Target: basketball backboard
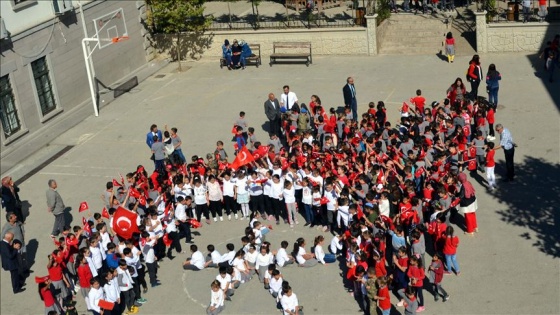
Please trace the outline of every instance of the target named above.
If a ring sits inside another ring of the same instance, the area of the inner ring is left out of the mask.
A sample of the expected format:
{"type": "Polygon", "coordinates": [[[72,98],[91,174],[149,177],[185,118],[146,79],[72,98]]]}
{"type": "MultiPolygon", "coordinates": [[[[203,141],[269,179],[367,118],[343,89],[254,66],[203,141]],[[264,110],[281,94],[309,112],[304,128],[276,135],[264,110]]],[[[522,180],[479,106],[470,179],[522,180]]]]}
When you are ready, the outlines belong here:
{"type": "Polygon", "coordinates": [[[117,9],[117,10],[94,19],[93,20],[95,29],[95,33],[93,37],[98,39],[98,46],[100,50],[112,44],[117,41],[116,39],[128,36],[128,33],[124,13],[122,8],[117,9]]]}

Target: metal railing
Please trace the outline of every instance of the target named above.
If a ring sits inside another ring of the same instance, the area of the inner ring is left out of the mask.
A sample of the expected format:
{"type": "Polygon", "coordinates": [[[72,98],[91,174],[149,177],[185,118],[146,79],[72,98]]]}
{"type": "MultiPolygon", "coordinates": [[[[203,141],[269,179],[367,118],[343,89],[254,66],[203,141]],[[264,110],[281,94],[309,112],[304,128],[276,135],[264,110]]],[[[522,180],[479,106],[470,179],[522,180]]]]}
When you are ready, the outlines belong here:
{"type": "Polygon", "coordinates": [[[208,30],[236,30],[259,29],[276,29],[299,28],[332,28],[351,27],[357,25],[366,25],[350,15],[342,15],[334,17],[328,17],[315,14],[308,16],[305,13],[298,16],[291,16],[287,17],[279,15],[275,17],[259,16],[259,18],[252,16],[234,19],[230,22],[227,16],[224,17],[214,18],[208,30]]]}
{"type": "MultiPolygon", "coordinates": [[[[490,8],[487,1],[481,1],[480,10],[485,10],[488,12],[487,17],[488,22],[493,23],[503,23],[507,22],[512,23],[516,22],[521,23],[525,21],[525,14],[523,10],[522,2],[520,0],[512,1],[507,1],[497,0],[494,8],[490,8]]],[[[531,0],[531,4],[530,9],[527,15],[527,22],[556,22],[560,21],[560,5],[555,1],[548,0],[546,10],[543,14],[538,4],[538,0],[531,0]]]]}

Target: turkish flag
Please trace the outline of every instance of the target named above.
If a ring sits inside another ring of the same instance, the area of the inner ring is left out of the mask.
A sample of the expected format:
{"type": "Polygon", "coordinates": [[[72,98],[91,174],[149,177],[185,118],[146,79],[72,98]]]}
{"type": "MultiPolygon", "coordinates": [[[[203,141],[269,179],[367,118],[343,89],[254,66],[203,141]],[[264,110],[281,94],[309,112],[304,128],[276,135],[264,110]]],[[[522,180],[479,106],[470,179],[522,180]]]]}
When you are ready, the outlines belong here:
{"type": "Polygon", "coordinates": [[[122,186],[116,179],[112,179],[113,186],[116,187],[122,187],[122,186]]]}
{"type": "Polygon", "coordinates": [[[79,208],[79,212],[83,212],[84,211],[89,210],[89,207],[86,201],[82,201],[84,202],[81,202],[79,208]]]}
{"type": "Polygon", "coordinates": [[[46,282],[47,281],[51,278],[48,276],[41,277],[35,276],[35,281],[37,284],[46,282]]]}
{"type": "Polygon", "coordinates": [[[140,197],[140,193],[136,188],[132,187],[129,188],[130,192],[130,197],[137,199],[140,197]]]}
{"type": "Polygon", "coordinates": [[[246,147],[247,146],[243,146],[239,151],[234,161],[231,165],[232,170],[233,169],[237,169],[245,165],[254,161],[254,157],[253,156],[246,147]]]}
{"type": "Polygon", "coordinates": [[[269,148],[268,146],[260,145],[258,149],[253,152],[253,156],[255,159],[256,160],[264,157],[268,154],[269,148]]]}
{"type": "Polygon", "coordinates": [[[119,173],[120,178],[122,186],[124,186],[124,183],[125,181],[122,175],[119,173]]]}
{"type": "Polygon", "coordinates": [[[113,216],[113,224],[112,228],[115,233],[120,236],[126,239],[131,239],[134,232],[138,233],[139,232],[136,221],[138,216],[137,214],[122,207],[118,207],[113,216]]]}
{"type": "Polygon", "coordinates": [[[83,228],[85,232],[86,230],[86,232],[91,235],[92,232],[87,220],[84,216],[82,219],[83,228]]]}
{"type": "Polygon", "coordinates": [[[102,214],[101,212],[102,217],[109,219],[110,217],[110,216],[107,209],[106,208],[105,206],[102,210],[102,214]]]}

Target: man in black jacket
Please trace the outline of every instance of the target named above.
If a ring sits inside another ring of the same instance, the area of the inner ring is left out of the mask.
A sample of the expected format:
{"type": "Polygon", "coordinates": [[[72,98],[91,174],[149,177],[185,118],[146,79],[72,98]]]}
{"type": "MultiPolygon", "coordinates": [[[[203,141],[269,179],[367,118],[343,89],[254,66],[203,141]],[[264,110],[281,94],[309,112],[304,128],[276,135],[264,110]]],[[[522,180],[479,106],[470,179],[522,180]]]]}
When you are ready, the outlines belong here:
{"type": "Polygon", "coordinates": [[[357,121],[357,108],[356,91],[354,85],[354,81],[352,77],[348,77],[347,79],[347,83],[343,88],[344,105],[351,107],[353,118],[354,121],[357,121]]]}

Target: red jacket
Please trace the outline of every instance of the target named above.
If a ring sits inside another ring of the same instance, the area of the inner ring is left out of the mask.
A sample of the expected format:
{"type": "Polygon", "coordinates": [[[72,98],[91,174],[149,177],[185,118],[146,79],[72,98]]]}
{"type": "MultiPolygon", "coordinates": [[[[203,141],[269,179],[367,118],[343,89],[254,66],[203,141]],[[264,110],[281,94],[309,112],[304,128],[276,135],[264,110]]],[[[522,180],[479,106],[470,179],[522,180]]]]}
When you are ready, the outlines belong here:
{"type": "Polygon", "coordinates": [[[446,234],[445,239],[445,243],[443,247],[443,254],[448,255],[452,255],[456,254],[456,250],[459,244],[459,239],[457,236],[449,237],[446,234]]]}
{"type": "Polygon", "coordinates": [[[378,289],[377,296],[382,297],[386,298],[382,300],[379,300],[379,308],[383,310],[391,309],[390,294],[387,286],[385,286],[383,287],[378,289]]]}
{"type": "Polygon", "coordinates": [[[376,261],[375,266],[376,277],[388,276],[387,275],[387,271],[385,267],[385,260],[383,259],[378,260],[380,261],[376,261]]]}
{"type": "Polygon", "coordinates": [[[90,281],[93,277],[90,268],[87,264],[82,264],[77,268],[77,273],[79,280],[80,287],[85,288],[90,288],[90,281]]]}
{"type": "Polygon", "coordinates": [[[423,287],[423,280],[425,277],[425,273],[423,268],[419,268],[418,266],[409,266],[407,273],[407,276],[412,279],[412,278],[416,278],[416,283],[412,284],[413,287],[423,287]]]}

